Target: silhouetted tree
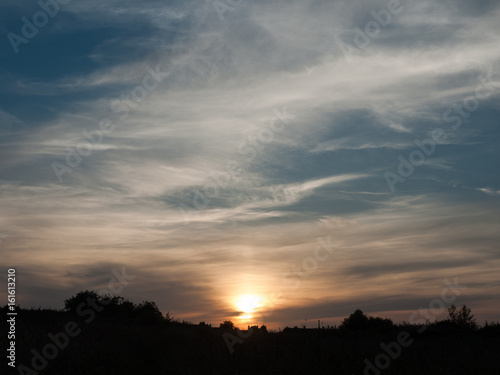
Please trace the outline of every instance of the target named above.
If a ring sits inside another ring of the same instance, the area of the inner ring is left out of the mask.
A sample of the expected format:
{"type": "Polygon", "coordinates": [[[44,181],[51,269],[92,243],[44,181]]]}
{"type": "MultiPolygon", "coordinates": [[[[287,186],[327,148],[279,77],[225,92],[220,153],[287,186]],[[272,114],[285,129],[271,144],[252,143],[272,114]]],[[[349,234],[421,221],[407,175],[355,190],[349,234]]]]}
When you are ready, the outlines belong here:
{"type": "Polygon", "coordinates": [[[378,317],[371,317],[370,315],[368,323],[368,327],[371,329],[389,329],[393,327],[394,325],[393,321],[390,319],[378,317]]]}
{"type": "Polygon", "coordinates": [[[220,328],[231,331],[235,329],[234,323],[233,322],[229,320],[225,320],[224,322],[220,323],[220,328]]]}
{"type": "Polygon", "coordinates": [[[64,305],[65,305],[64,309],[71,313],[76,313],[77,309],[81,304],[85,305],[89,304],[89,301],[98,301],[103,298],[97,292],[93,291],[85,290],[87,291],[82,291],[64,301],[64,305]]]}
{"type": "Polygon", "coordinates": [[[352,314],[343,320],[339,328],[342,328],[354,331],[363,331],[371,329],[388,329],[393,328],[394,324],[391,319],[386,319],[378,317],[369,317],[362,312],[362,311],[358,309],[352,314]]]}
{"type": "Polygon", "coordinates": [[[138,319],[142,320],[143,322],[152,323],[161,321],[164,319],[162,314],[155,302],[145,301],[136,306],[135,310],[138,319]]]}
{"type": "Polygon", "coordinates": [[[78,293],[64,301],[65,305],[65,310],[72,313],[77,313],[79,306],[97,303],[105,308],[101,311],[99,311],[99,315],[117,317],[136,318],[144,322],[151,323],[165,321],[170,323],[173,319],[168,312],[163,316],[155,302],[144,301],[137,305],[119,296],[114,296],[109,294],[105,295],[100,295],[96,292],[87,290],[78,293]]]}
{"type": "Polygon", "coordinates": [[[132,316],[133,314],[134,305],[130,306],[131,302],[126,300],[122,297],[118,296],[114,296],[107,294],[108,295],[100,296],[99,302],[106,307],[102,312],[102,316],[132,316]],[[129,308],[132,307],[132,310],[129,308]]]}
{"type": "Polygon", "coordinates": [[[348,317],[343,320],[339,328],[343,328],[351,330],[365,330],[368,328],[368,324],[369,318],[359,309],[358,309],[348,317]]]}
{"type": "Polygon", "coordinates": [[[477,329],[476,319],[475,319],[473,313],[472,315],[471,309],[464,305],[458,309],[454,304],[448,308],[448,312],[449,316],[448,321],[457,326],[461,328],[468,329],[477,329]]]}
{"type": "Polygon", "coordinates": [[[131,301],[125,300],[120,304],[119,309],[119,313],[121,316],[128,317],[133,317],[134,315],[135,310],[135,306],[131,301]]]}
{"type": "Polygon", "coordinates": [[[500,337],[500,323],[490,322],[490,323],[486,321],[485,324],[481,330],[482,333],[488,336],[493,336],[500,337]]]}
{"type": "Polygon", "coordinates": [[[174,317],[172,316],[171,316],[169,312],[166,312],[165,315],[164,320],[169,323],[173,321],[174,317]]]}

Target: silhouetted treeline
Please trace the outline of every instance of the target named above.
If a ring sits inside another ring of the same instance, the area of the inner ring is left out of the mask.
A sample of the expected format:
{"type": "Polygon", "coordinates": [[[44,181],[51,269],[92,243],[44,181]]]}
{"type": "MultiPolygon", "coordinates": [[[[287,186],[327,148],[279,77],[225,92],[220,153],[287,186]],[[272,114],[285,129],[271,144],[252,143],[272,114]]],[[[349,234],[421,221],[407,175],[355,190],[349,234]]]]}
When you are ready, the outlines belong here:
{"type": "Polygon", "coordinates": [[[88,314],[93,308],[103,317],[115,317],[132,318],[151,323],[157,322],[168,321],[172,320],[168,313],[164,317],[155,302],[145,301],[135,304],[124,298],[119,296],[101,295],[94,291],[87,290],[79,293],[64,301],[66,311],[73,314],[82,315],[88,314]]]}
{"type": "MultiPolygon", "coordinates": [[[[471,374],[500,375],[500,363],[497,359],[500,348],[500,323],[490,323],[479,327],[469,307],[450,307],[447,318],[437,322],[422,324],[395,324],[389,319],[368,316],[359,309],[346,318],[338,327],[320,326],[314,329],[302,327],[285,328],[281,331],[268,331],[266,327],[253,326],[247,331],[238,331],[232,321],[225,321],[215,328],[202,322],[194,324],[173,319],[169,314],[163,315],[154,302],[133,303],[121,297],[100,295],[91,291],[84,291],[66,300],[64,310],[58,311],[47,309],[18,309],[16,339],[16,366],[23,366],[22,371],[17,368],[11,373],[20,374],[76,375],[149,374],[252,374],[367,374],[371,375],[392,374],[471,374]]],[[[3,353],[8,351],[3,336],[0,345],[3,353]]]]}

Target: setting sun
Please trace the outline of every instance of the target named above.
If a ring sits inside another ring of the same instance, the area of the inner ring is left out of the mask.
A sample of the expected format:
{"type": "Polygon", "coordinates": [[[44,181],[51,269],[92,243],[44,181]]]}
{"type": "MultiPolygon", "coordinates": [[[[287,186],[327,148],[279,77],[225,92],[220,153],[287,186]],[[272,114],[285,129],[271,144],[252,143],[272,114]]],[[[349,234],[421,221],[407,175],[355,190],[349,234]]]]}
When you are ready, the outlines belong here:
{"type": "Polygon", "coordinates": [[[258,296],[254,295],[241,295],[236,302],[236,306],[239,312],[245,313],[245,315],[239,317],[245,319],[250,318],[252,313],[257,309],[262,306],[262,298],[258,296]]]}

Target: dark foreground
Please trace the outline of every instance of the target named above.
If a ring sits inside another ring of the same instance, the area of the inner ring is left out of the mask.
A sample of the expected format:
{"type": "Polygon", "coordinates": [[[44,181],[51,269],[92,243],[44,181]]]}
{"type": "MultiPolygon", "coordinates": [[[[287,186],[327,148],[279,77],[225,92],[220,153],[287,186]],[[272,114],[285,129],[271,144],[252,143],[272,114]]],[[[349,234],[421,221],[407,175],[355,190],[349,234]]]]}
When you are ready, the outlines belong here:
{"type": "Polygon", "coordinates": [[[264,329],[254,330],[250,336],[247,332],[239,332],[249,338],[241,338],[235,330],[167,321],[147,321],[120,317],[80,316],[66,312],[43,310],[22,310],[17,317],[16,334],[16,368],[12,369],[5,363],[8,350],[3,318],[1,343],[2,357],[2,373],[22,374],[79,375],[218,374],[347,374],[419,374],[463,374],[500,375],[500,328],[498,324],[472,330],[466,330],[444,324],[422,326],[412,325],[386,326],[363,331],[344,329],[286,329],[281,332],[268,332],[264,329]],[[229,349],[233,343],[234,353],[229,349]]]}

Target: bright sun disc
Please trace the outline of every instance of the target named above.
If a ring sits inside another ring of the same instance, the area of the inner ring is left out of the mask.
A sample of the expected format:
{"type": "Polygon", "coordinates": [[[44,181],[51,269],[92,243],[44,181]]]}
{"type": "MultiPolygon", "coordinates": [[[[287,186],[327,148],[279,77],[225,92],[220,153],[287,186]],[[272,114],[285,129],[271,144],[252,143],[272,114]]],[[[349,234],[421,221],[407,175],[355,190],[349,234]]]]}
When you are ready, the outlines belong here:
{"type": "Polygon", "coordinates": [[[236,306],[238,310],[239,311],[244,313],[248,315],[250,314],[256,309],[262,306],[261,304],[262,298],[254,295],[243,295],[239,297],[239,298],[236,302],[236,306]]]}

